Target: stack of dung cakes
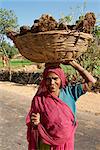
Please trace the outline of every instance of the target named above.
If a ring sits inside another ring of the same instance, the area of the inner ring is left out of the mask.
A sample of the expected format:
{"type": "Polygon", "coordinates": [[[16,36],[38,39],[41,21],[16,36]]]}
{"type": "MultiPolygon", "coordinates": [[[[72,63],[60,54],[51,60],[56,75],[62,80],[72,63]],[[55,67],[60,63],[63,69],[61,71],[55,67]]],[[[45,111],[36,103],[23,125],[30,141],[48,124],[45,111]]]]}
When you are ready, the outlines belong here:
{"type": "Polygon", "coordinates": [[[58,22],[51,16],[47,14],[43,14],[39,19],[34,20],[34,24],[30,27],[28,26],[24,26],[20,27],[20,31],[19,33],[11,31],[7,31],[7,36],[11,39],[12,39],[15,45],[18,49],[21,54],[28,59],[34,62],[43,63],[50,63],[63,62],[66,60],[71,60],[76,59],[87,50],[89,42],[93,39],[91,32],[93,30],[95,23],[95,15],[92,13],[87,13],[83,18],[82,20],[78,21],[77,22],[75,25],[66,25],[68,24],[62,21],[58,22]]]}

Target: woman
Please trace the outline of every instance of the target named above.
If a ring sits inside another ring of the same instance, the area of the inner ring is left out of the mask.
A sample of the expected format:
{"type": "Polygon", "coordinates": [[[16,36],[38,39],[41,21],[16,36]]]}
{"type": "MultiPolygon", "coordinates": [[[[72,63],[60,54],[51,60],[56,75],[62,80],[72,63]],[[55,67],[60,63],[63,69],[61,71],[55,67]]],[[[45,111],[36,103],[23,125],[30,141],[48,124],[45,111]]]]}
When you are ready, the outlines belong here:
{"type": "Polygon", "coordinates": [[[76,110],[75,103],[80,96],[86,92],[88,83],[95,83],[96,81],[92,76],[91,74],[78,64],[74,61],[71,61],[69,64],[79,71],[79,72],[84,78],[86,82],[86,83],[82,84],[78,84],[71,86],[69,86],[66,80],[66,78],[63,71],[59,66],[55,67],[46,67],[43,74],[43,79],[35,96],[34,96],[29,114],[27,115],[26,122],[28,128],[27,133],[27,139],[29,143],[28,148],[28,150],[74,150],[74,136],[75,130],[77,126],[76,114],[76,110]]]}

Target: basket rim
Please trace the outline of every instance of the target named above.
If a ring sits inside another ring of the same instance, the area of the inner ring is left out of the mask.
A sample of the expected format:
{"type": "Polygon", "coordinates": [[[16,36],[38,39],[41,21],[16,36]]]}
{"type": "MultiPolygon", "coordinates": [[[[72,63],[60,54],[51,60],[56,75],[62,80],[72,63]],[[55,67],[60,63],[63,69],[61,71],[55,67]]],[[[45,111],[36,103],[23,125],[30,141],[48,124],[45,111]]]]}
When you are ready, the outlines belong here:
{"type": "Polygon", "coordinates": [[[67,35],[79,36],[84,38],[87,39],[93,39],[93,35],[88,33],[79,32],[75,30],[68,30],[70,31],[62,30],[51,30],[53,31],[48,31],[42,32],[34,33],[30,31],[29,31],[25,34],[22,35],[20,34],[15,35],[15,37],[19,36],[23,36],[28,34],[32,34],[33,36],[40,35],[52,35],[56,34],[67,35]]]}

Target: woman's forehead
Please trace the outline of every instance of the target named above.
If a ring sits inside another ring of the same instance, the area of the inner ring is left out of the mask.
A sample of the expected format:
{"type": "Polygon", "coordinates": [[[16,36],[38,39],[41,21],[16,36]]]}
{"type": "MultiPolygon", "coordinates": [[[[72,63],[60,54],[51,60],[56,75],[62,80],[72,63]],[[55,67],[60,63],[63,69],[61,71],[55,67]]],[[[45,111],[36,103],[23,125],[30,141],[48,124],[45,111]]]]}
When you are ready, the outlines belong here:
{"type": "Polygon", "coordinates": [[[47,77],[60,77],[55,73],[50,71],[49,73],[48,71],[47,77]]]}

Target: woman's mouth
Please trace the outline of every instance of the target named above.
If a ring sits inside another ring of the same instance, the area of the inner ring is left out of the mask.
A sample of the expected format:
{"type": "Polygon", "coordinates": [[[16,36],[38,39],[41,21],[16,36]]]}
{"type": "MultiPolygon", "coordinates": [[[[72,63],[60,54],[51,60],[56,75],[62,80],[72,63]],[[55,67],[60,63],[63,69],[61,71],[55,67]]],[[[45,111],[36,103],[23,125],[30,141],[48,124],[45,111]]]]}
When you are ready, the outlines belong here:
{"type": "Polygon", "coordinates": [[[50,90],[53,90],[51,91],[55,90],[55,87],[54,86],[50,86],[50,90]]]}

